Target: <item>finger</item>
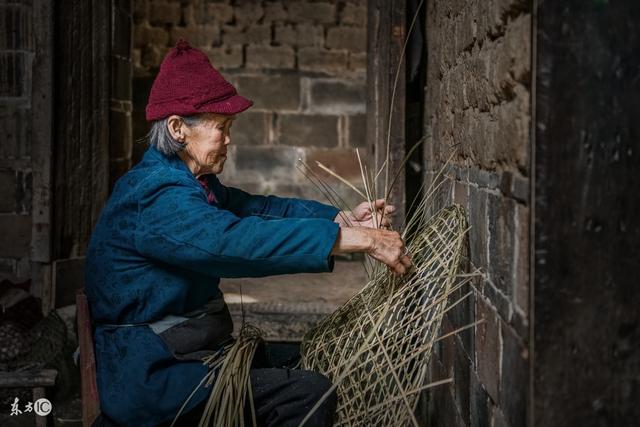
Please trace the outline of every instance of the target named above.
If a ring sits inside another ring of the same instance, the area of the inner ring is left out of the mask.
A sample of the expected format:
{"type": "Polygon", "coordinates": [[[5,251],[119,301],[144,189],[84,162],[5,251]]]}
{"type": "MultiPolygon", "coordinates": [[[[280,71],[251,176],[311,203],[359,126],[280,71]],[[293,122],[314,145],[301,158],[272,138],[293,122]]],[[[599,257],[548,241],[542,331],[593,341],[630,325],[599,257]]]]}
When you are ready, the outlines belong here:
{"type": "Polygon", "coordinates": [[[386,206],[386,200],[384,199],[378,199],[374,201],[374,207],[376,210],[381,209],[386,206]]]}
{"type": "Polygon", "coordinates": [[[366,202],[362,202],[355,207],[351,212],[351,214],[355,216],[354,217],[358,218],[364,214],[365,212],[369,212],[370,211],[370,207],[369,203],[365,201],[366,202]]]}
{"type": "Polygon", "coordinates": [[[405,255],[400,258],[400,261],[407,269],[411,267],[412,266],[412,262],[411,258],[407,255],[405,255]]]}
{"type": "Polygon", "coordinates": [[[392,267],[388,265],[387,264],[387,268],[390,274],[392,274],[396,276],[399,276],[399,273],[395,270],[396,269],[392,267]]]}
{"type": "Polygon", "coordinates": [[[384,212],[380,210],[379,209],[378,214],[383,216],[386,217],[393,218],[396,214],[396,212],[395,211],[387,212],[386,211],[384,212]]]}
{"type": "Polygon", "coordinates": [[[391,214],[395,212],[396,211],[396,207],[393,205],[386,205],[384,208],[385,215],[386,214],[391,214]]]}
{"type": "Polygon", "coordinates": [[[379,210],[376,212],[376,216],[379,218],[391,218],[392,216],[393,215],[388,213],[381,211],[383,210],[379,210]]]}
{"type": "Polygon", "coordinates": [[[399,276],[399,274],[395,267],[396,266],[388,265],[387,264],[387,268],[390,274],[392,274],[396,276],[399,276]]]}
{"type": "Polygon", "coordinates": [[[399,275],[403,275],[406,273],[407,269],[407,267],[400,262],[399,262],[395,264],[394,268],[395,272],[399,275]]]}
{"type": "Polygon", "coordinates": [[[390,256],[392,257],[382,257],[378,259],[386,265],[390,272],[396,274],[400,273],[398,269],[401,267],[404,268],[399,260],[399,257],[395,256],[390,256]]]}
{"type": "Polygon", "coordinates": [[[390,226],[391,225],[391,221],[388,218],[384,217],[380,219],[379,218],[380,224],[381,226],[386,227],[390,226]]]}

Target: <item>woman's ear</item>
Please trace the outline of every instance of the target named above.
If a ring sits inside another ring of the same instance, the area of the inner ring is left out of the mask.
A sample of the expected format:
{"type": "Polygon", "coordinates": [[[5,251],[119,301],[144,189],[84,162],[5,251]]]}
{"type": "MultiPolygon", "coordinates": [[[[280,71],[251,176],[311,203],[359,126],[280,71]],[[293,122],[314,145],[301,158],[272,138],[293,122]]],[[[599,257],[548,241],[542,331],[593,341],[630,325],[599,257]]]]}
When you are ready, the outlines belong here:
{"type": "Polygon", "coordinates": [[[167,120],[167,124],[168,130],[173,139],[181,143],[185,143],[185,133],[186,127],[181,117],[177,115],[171,115],[167,120]]]}

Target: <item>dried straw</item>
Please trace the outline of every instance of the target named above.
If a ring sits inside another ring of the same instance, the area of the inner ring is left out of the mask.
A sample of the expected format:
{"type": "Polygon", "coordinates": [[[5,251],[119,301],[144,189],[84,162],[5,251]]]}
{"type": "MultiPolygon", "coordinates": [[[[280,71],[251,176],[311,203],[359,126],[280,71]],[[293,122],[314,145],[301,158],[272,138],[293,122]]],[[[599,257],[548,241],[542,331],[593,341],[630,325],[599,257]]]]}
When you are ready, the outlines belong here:
{"type": "Polygon", "coordinates": [[[203,359],[204,364],[208,366],[209,370],[207,374],[181,407],[171,426],[173,427],[190,399],[201,386],[210,387],[213,383],[213,387],[206,404],[198,427],[213,426],[241,427],[250,423],[253,427],[257,425],[253,402],[249,372],[255,352],[262,339],[262,332],[252,324],[244,323],[237,338],[232,344],[226,346],[217,353],[203,359]],[[251,420],[245,420],[245,404],[247,397],[250,408],[251,420]]]}
{"type": "Polygon", "coordinates": [[[470,292],[447,306],[449,296],[467,284],[477,274],[461,274],[459,268],[467,229],[463,210],[456,205],[442,210],[427,222],[418,214],[411,218],[417,231],[413,236],[407,236],[409,250],[413,257],[414,271],[403,278],[399,278],[380,268],[361,292],[356,295],[307,334],[304,338],[301,351],[303,368],[321,372],[329,377],[337,388],[338,404],[334,425],[372,425],[399,426],[409,424],[418,425],[414,412],[420,392],[424,389],[444,382],[424,385],[427,365],[433,345],[437,341],[443,314],[469,296],[470,292]]]}
{"type": "MultiPolygon", "coordinates": [[[[245,400],[248,394],[251,408],[251,422],[254,427],[257,425],[251,395],[251,388],[249,372],[253,357],[258,346],[261,341],[262,332],[254,326],[249,324],[244,324],[235,342],[224,359],[219,372],[215,380],[215,384],[205,408],[199,427],[210,426],[245,426],[244,412],[245,400]]],[[[214,381],[213,374],[209,381],[214,381]]]]}

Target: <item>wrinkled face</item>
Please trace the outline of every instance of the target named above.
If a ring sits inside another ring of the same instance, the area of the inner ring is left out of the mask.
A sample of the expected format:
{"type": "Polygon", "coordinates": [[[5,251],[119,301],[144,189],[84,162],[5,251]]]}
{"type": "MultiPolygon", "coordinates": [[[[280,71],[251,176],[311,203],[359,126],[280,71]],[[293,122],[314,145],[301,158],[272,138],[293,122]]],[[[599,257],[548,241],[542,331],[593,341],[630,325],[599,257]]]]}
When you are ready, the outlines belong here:
{"type": "Polygon", "coordinates": [[[189,127],[185,125],[184,134],[184,140],[186,146],[183,152],[188,159],[183,158],[192,171],[197,176],[207,174],[218,174],[222,172],[227,156],[227,146],[231,143],[230,134],[230,129],[235,116],[224,116],[210,113],[206,113],[199,116],[200,120],[197,125],[189,127]]]}

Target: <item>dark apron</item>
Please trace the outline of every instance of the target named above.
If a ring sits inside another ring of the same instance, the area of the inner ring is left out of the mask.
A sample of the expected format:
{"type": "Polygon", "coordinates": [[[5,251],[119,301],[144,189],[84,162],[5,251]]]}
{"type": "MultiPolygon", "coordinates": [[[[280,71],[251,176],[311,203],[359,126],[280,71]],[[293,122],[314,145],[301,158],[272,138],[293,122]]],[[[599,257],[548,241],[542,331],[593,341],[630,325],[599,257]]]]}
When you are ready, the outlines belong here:
{"type": "Polygon", "coordinates": [[[216,352],[224,345],[232,341],[233,322],[228,308],[225,301],[221,298],[207,302],[205,306],[181,316],[168,316],[161,320],[148,325],[162,340],[166,346],[176,359],[185,360],[199,360],[216,352]]]}
{"type": "Polygon", "coordinates": [[[99,326],[110,328],[133,327],[148,327],[161,338],[167,348],[177,360],[195,360],[202,361],[202,358],[216,353],[224,346],[234,341],[231,335],[233,328],[233,322],[227,306],[222,296],[219,298],[210,300],[203,306],[190,312],[179,315],[168,315],[157,321],[149,323],[125,324],[104,324],[99,326]]]}

